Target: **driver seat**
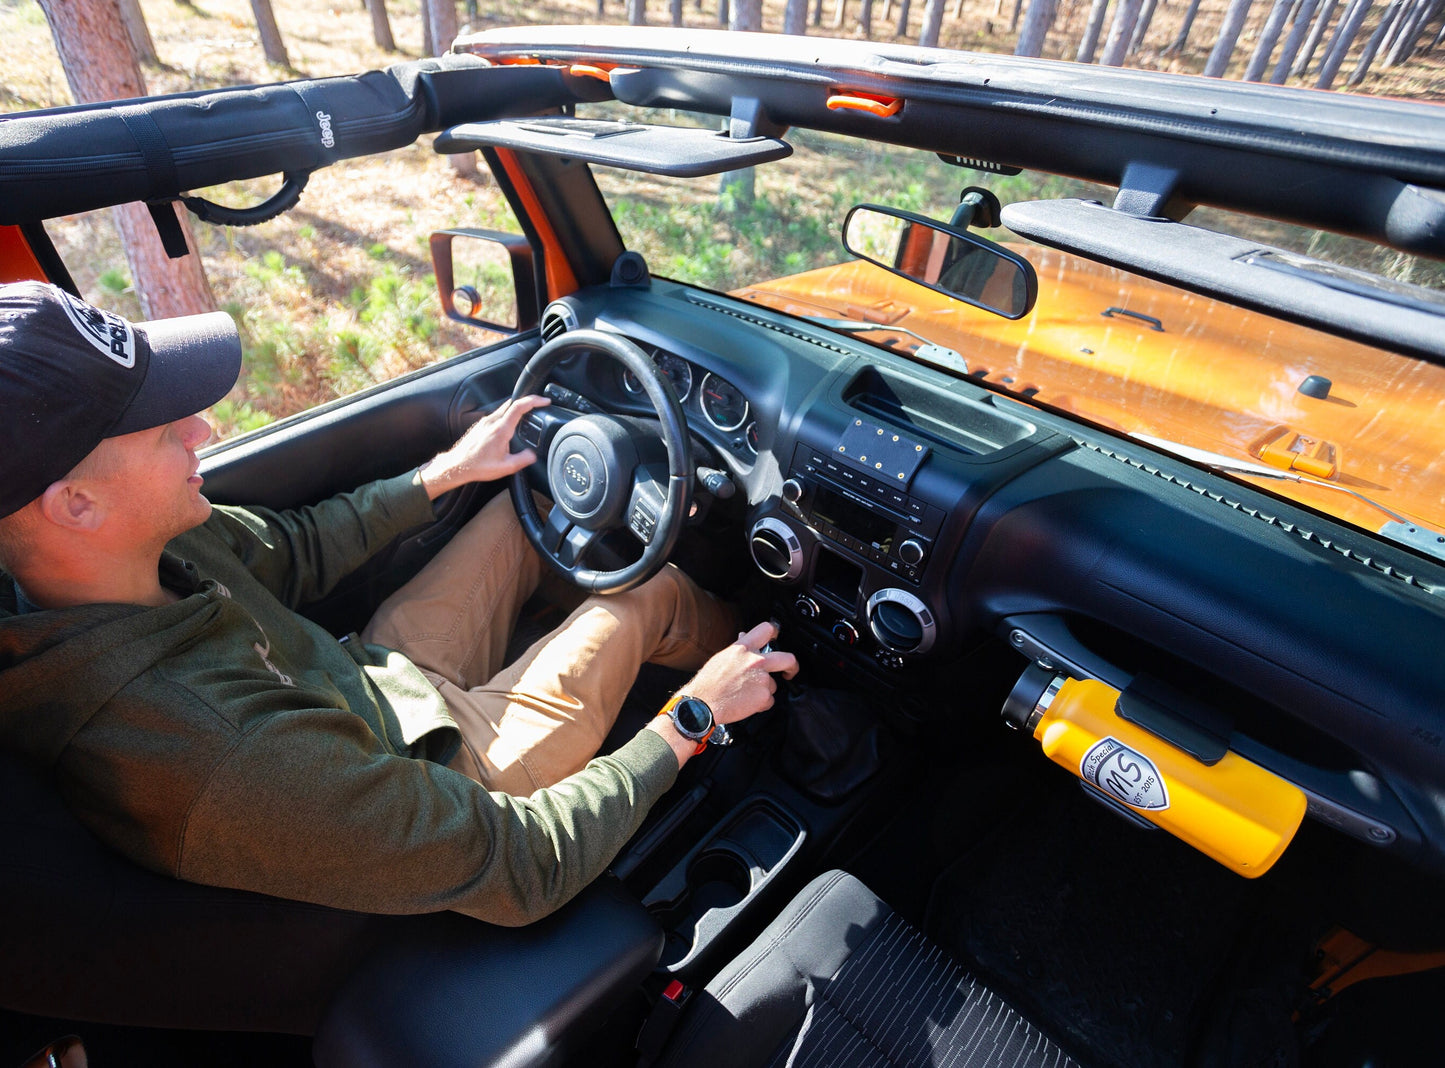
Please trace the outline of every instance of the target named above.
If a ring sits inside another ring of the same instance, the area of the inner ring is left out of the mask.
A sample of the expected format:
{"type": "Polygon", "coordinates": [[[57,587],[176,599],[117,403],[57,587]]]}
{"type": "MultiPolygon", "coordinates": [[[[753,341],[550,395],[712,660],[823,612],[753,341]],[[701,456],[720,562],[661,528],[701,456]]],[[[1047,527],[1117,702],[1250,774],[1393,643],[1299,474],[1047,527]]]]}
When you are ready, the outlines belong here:
{"type": "Polygon", "coordinates": [[[693,999],[658,1065],[671,1068],[761,1068],[765,1066],[866,1066],[947,1064],[952,1068],[1077,1068],[1077,1062],[997,994],[948,957],[851,875],[833,870],[810,883],[754,942],[693,999]]]}

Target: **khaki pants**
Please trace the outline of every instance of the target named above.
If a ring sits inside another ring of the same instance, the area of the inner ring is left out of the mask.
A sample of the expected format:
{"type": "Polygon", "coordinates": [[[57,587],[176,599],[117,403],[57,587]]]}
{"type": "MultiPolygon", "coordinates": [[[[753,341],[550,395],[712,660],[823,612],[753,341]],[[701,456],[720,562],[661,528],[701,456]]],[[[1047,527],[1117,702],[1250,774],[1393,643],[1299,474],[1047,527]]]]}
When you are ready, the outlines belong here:
{"type": "Polygon", "coordinates": [[[513,664],[503,666],[505,650],[523,604],[550,573],[525,538],[506,492],[488,503],[421,572],[382,604],[362,634],[363,640],[405,653],[437,687],[457,722],[464,742],[450,765],[491,789],[523,797],[580,770],[601,746],[644,661],[692,672],[738,636],[734,613],[671,564],[641,586],[620,594],[587,597],[559,627],[532,645],[513,664]]]}

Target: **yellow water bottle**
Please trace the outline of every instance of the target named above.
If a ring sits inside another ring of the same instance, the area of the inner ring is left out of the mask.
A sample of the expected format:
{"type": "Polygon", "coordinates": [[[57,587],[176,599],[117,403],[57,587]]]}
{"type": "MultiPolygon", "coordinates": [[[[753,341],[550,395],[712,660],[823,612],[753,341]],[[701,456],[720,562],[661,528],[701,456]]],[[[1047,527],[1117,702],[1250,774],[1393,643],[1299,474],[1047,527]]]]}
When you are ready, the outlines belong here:
{"type": "Polygon", "coordinates": [[[1147,730],[1122,718],[1117,711],[1120,691],[1096,680],[1078,680],[1034,664],[1024,673],[1003,707],[1006,722],[1038,738],[1047,757],[1081,777],[1086,787],[1169,832],[1245,877],[1256,877],[1269,869],[1288,846],[1304,817],[1307,800],[1300,788],[1230,750],[1214,763],[1205,763],[1147,730]]]}

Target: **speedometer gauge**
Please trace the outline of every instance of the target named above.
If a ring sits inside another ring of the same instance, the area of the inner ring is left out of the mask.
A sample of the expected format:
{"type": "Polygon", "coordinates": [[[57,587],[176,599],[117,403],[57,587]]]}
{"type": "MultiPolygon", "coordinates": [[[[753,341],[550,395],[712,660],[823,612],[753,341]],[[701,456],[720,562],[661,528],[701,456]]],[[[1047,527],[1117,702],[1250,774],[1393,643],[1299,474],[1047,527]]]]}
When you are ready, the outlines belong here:
{"type": "Polygon", "coordinates": [[[704,376],[701,383],[700,404],[704,415],[713,426],[722,431],[736,430],[746,421],[749,410],[748,402],[737,388],[719,376],[709,373],[704,376]]]}

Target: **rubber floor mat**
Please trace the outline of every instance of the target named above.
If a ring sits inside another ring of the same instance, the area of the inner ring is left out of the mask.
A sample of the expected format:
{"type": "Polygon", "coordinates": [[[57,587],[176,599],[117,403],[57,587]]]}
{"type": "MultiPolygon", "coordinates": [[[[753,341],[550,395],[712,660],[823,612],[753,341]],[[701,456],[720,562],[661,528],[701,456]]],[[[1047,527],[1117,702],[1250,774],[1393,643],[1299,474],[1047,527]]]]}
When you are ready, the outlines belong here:
{"type": "Polygon", "coordinates": [[[1138,829],[1084,796],[1075,781],[1061,779],[1025,810],[1016,813],[942,874],[934,885],[928,920],[929,935],[998,984],[1025,1013],[1064,1041],[1085,1063],[1143,1068],[1181,1065],[1216,976],[1225,968],[1235,941],[1259,895],[1255,886],[1163,832],[1138,829]]]}

